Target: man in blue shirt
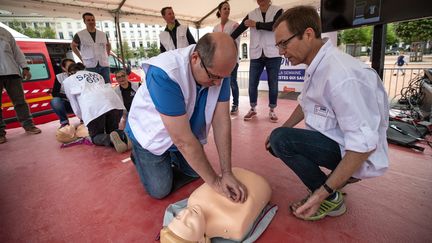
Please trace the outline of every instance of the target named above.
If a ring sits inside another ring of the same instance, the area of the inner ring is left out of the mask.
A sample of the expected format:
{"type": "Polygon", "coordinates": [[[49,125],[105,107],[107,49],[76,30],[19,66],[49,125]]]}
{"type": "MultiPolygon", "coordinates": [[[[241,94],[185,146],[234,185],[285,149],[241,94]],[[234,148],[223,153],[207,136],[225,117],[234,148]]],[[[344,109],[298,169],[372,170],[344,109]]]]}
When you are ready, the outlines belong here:
{"type": "Polygon", "coordinates": [[[201,177],[211,188],[236,202],[245,202],[247,195],[247,189],[233,176],[231,168],[231,126],[229,112],[230,85],[229,80],[223,77],[229,77],[236,63],[237,48],[234,42],[226,33],[209,33],[201,38],[197,44],[164,53],[147,61],[142,65],[146,73],[146,80],[136,94],[130,111],[126,130],[133,144],[133,149],[132,153],[140,179],[150,196],[159,199],[168,195],[176,185],[173,174],[173,169],[191,177],[201,177]],[[213,128],[215,142],[219,156],[221,172],[216,174],[207,158],[203,149],[210,127],[213,128]]]}

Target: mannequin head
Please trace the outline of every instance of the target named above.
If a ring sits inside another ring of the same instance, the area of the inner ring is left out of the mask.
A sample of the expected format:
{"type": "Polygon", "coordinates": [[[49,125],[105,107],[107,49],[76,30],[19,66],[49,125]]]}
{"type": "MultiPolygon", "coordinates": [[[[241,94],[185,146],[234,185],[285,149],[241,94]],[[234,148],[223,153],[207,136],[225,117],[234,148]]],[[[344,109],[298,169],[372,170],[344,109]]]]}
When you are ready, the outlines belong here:
{"type": "Polygon", "coordinates": [[[205,229],[206,225],[204,215],[200,206],[194,205],[186,208],[181,211],[172,221],[168,226],[171,231],[183,239],[194,242],[198,242],[204,238],[205,229]]]}
{"type": "Polygon", "coordinates": [[[56,139],[61,143],[69,143],[76,140],[77,138],[75,135],[75,131],[76,131],[75,127],[70,125],[66,125],[58,129],[56,133],[56,139]]]}
{"type": "Polygon", "coordinates": [[[235,203],[216,192],[206,183],[197,188],[190,196],[188,200],[188,207],[178,214],[167,227],[170,232],[187,241],[162,241],[163,236],[161,231],[161,243],[182,242],[180,243],[191,241],[196,242],[200,242],[204,235],[209,238],[218,237],[239,241],[243,239],[248,232],[262,210],[269,201],[271,196],[271,187],[263,177],[245,169],[233,168],[233,173],[237,179],[243,183],[247,188],[249,194],[247,200],[243,203],[235,203]]]}

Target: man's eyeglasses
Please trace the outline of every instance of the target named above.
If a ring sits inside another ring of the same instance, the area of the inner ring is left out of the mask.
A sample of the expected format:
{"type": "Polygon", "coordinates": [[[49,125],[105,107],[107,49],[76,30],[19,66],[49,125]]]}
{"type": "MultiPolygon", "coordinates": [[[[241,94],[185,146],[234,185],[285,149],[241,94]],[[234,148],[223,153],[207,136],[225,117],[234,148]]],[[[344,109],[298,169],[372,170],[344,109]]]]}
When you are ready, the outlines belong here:
{"type": "Polygon", "coordinates": [[[214,80],[220,80],[225,78],[220,76],[210,73],[204,63],[203,60],[200,55],[199,52],[197,52],[200,59],[200,64],[205,70],[207,74],[209,79],[214,80]]]}
{"type": "Polygon", "coordinates": [[[116,76],[117,79],[121,78],[125,78],[127,76],[125,75],[120,75],[116,76]]]}
{"type": "Polygon", "coordinates": [[[282,50],[286,49],[289,43],[292,39],[298,35],[298,33],[297,33],[293,35],[292,36],[285,40],[283,40],[275,44],[277,45],[274,45],[278,48],[280,49],[278,50],[282,50]]]}

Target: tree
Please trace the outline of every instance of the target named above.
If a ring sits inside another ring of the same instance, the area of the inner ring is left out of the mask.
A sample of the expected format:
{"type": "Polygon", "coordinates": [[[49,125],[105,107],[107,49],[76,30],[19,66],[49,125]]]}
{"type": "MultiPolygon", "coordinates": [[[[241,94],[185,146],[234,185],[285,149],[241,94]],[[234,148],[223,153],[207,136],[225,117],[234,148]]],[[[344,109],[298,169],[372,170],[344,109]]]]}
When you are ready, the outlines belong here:
{"type": "Polygon", "coordinates": [[[146,52],[144,47],[139,47],[136,51],[136,56],[139,58],[145,58],[146,56],[146,52]]]}
{"type": "Polygon", "coordinates": [[[55,39],[56,37],[56,32],[50,27],[44,27],[46,28],[41,28],[42,32],[41,33],[41,38],[51,39],[55,39]]]}
{"type": "MultiPolygon", "coordinates": [[[[130,58],[134,57],[134,55],[132,50],[128,44],[127,42],[122,42],[123,50],[123,52],[125,60],[129,60],[130,58]]],[[[114,51],[117,55],[117,56],[121,57],[121,53],[120,49],[118,49],[114,51]]]]}
{"type": "Polygon", "coordinates": [[[371,44],[370,43],[370,36],[368,39],[368,33],[370,33],[367,28],[363,27],[359,28],[357,28],[345,30],[342,31],[341,36],[341,42],[347,44],[353,44],[354,48],[352,54],[354,56],[356,55],[358,46],[367,45],[371,44]]]}
{"type": "Polygon", "coordinates": [[[23,34],[24,32],[24,30],[22,26],[22,23],[17,21],[18,20],[13,20],[13,21],[9,23],[9,27],[10,27],[18,32],[23,34]]]}
{"type": "Polygon", "coordinates": [[[410,21],[396,23],[394,24],[395,28],[396,35],[404,41],[404,42],[409,44],[413,42],[424,42],[432,40],[432,18],[424,18],[426,19],[421,19],[410,21]]]}
{"type": "Polygon", "coordinates": [[[150,58],[154,56],[156,56],[160,54],[160,50],[155,42],[154,41],[146,51],[148,59],[149,58],[150,58]]]}

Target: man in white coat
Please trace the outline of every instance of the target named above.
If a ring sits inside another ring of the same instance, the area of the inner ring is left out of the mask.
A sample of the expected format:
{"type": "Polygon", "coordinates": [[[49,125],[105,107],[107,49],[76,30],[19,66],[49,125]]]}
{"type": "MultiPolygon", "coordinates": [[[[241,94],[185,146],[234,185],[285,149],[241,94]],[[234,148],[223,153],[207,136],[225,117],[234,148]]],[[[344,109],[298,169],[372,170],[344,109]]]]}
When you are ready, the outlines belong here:
{"type": "Polygon", "coordinates": [[[82,15],[83,20],[86,26],[86,29],[80,31],[74,35],[73,40],[71,44],[72,51],[78,56],[85,66],[86,70],[90,71],[95,72],[103,76],[105,83],[111,83],[110,79],[109,56],[111,50],[111,46],[107,36],[105,33],[96,29],[96,22],[95,18],[93,14],[87,12],[82,15]]]}
{"type": "Polygon", "coordinates": [[[125,108],[121,100],[112,88],[110,84],[105,84],[104,80],[100,74],[84,70],[84,66],[80,63],[76,64],[72,64],[67,71],[72,75],[63,81],[65,93],[70,102],[72,108],[76,116],[82,120],[87,127],[88,131],[93,143],[97,145],[110,147],[114,146],[117,152],[121,153],[128,150],[128,140],[123,131],[118,130],[118,125],[122,116],[123,112],[125,108]]]}
{"type": "Polygon", "coordinates": [[[302,63],[306,64],[304,87],[298,99],[299,104],[285,123],[281,127],[274,129],[266,143],[266,148],[291,168],[312,193],[302,200],[291,205],[294,215],[305,220],[318,220],[328,216],[340,216],[346,211],[342,193],[338,190],[348,183],[353,181],[382,175],[388,169],[388,160],[386,134],[389,116],[388,99],[381,80],[375,71],[360,61],[338,50],[327,38],[321,40],[321,28],[319,16],[315,8],[308,6],[299,6],[287,10],[276,22],[274,26],[276,44],[280,54],[285,56],[294,65],[302,63]],[[305,121],[306,129],[292,128],[303,120],[305,121]],[[333,172],[329,175],[325,174],[319,167],[324,167],[333,172]]]}

